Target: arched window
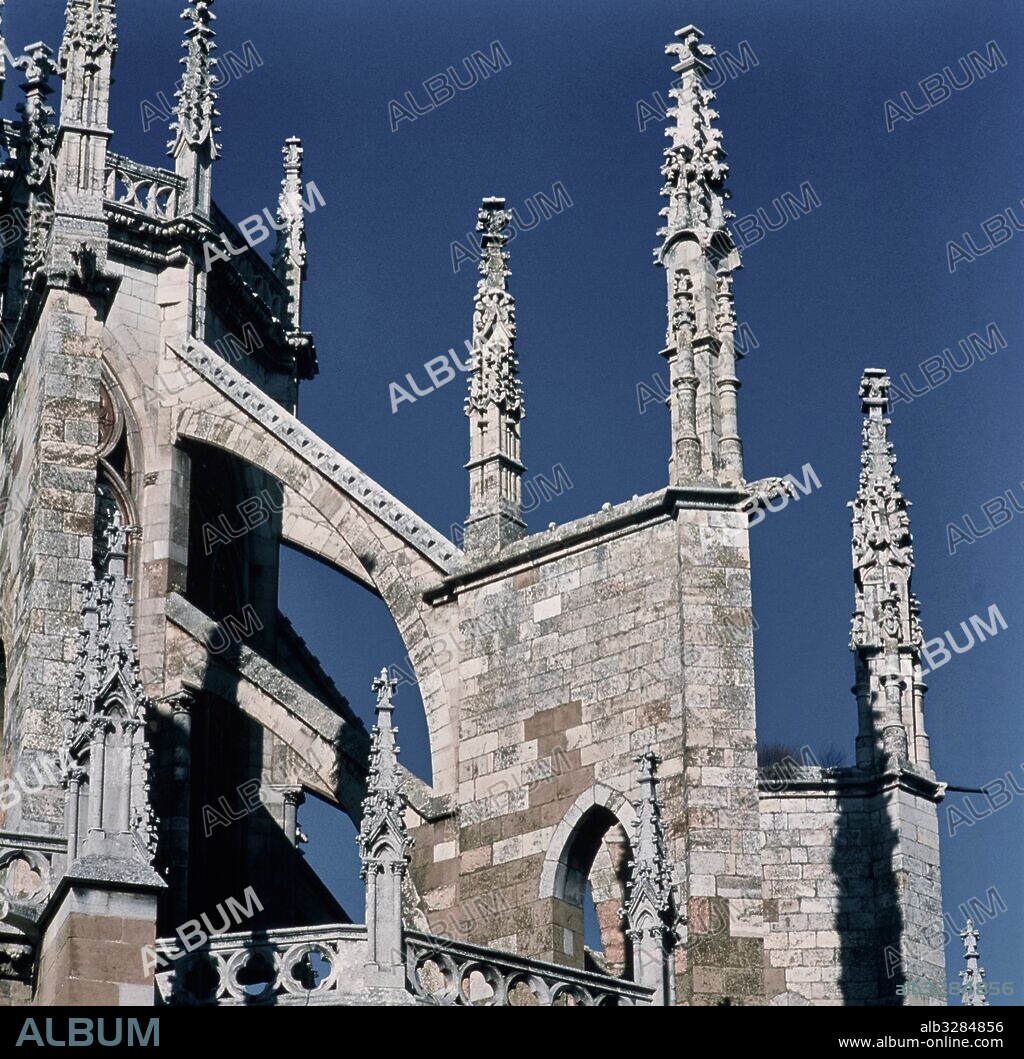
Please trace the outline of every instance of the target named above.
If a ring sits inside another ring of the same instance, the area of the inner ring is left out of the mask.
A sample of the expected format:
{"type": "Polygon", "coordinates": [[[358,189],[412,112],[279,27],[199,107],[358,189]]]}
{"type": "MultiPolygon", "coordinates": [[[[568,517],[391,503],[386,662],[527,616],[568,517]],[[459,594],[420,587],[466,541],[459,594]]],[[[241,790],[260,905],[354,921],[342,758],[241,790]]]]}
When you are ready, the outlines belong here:
{"type": "MultiPolygon", "coordinates": [[[[102,570],[106,564],[111,528],[138,525],[137,514],[129,483],[132,479],[132,461],[128,438],[127,420],[119,402],[112,395],[111,389],[105,382],[100,389],[99,438],[93,541],[93,564],[97,570],[102,570]]],[[[129,546],[128,565],[129,575],[133,566],[133,549],[129,546]]]]}
{"type": "Polygon", "coordinates": [[[632,974],[631,947],[617,911],[625,904],[630,855],[630,847],[625,827],[615,812],[605,804],[591,804],[585,808],[578,803],[569,812],[556,832],[542,883],[542,895],[552,897],[553,958],[568,965],[623,976],[632,974]],[[595,922],[590,927],[592,944],[587,942],[585,911],[590,903],[595,922]]]}

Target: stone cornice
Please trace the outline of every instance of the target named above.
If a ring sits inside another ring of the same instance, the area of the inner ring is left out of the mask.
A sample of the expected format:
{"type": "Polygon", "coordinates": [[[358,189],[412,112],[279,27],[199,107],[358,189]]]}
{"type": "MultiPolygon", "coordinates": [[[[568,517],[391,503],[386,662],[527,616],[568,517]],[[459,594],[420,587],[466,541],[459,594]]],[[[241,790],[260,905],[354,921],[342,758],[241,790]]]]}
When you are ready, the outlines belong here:
{"type": "Polygon", "coordinates": [[[136,862],[102,857],[85,857],[72,863],[57,882],[40,916],[38,923],[39,936],[45,936],[49,922],[58,911],[67,892],[76,886],[92,889],[122,893],[129,892],[156,895],[167,889],[167,884],[154,869],[136,862]]]}
{"type": "Polygon", "coordinates": [[[812,767],[801,767],[772,778],[764,775],[764,770],[759,770],[758,783],[759,798],[804,798],[817,796],[866,797],[897,789],[921,796],[936,803],[944,799],[947,785],[936,780],[933,775],[906,765],[900,768],[874,773],[854,768],[824,769],[812,767]]]}
{"type": "Polygon", "coordinates": [[[732,511],[748,494],[733,489],[708,485],[688,487],[671,487],[613,506],[609,505],[600,511],[554,528],[531,535],[504,548],[499,556],[462,569],[445,579],[442,585],[427,591],[424,597],[428,603],[440,603],[464,590],[505,578],[520,571],[640,530],[648,526],[674,518],[678,510],[701,510],[732,511]]]}
{"type": "Polygon", "coordinates": [[[62,854],[67,852],[67,839],[65,835],[43,835],[10,831],[0,831],[0,850],[7,849],[29,849],[51,854],[62,854]]]}

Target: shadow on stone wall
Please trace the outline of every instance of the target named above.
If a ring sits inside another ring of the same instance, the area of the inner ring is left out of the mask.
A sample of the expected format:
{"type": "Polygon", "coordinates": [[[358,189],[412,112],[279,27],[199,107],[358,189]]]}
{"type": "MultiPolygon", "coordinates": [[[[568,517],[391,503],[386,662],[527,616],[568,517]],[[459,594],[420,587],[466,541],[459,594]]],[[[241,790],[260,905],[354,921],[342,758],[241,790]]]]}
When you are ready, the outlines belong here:
{"type": "Polygon", "coordinates": [[[898,880],[892,864],[898,838],[885,810],[885,795],[881,792],[867,796],[855,788],[870,777],[858,769],[843,769],[837,777],[840,784],[839,811],[832,844],[831,870],[837,889],[835,928],[839,936],[839,987],[843,1005],[894,1005],[900,1002],[898,990],[905,984],[904,968],[900,958],[903,920],[898,898],[898,880]]]}

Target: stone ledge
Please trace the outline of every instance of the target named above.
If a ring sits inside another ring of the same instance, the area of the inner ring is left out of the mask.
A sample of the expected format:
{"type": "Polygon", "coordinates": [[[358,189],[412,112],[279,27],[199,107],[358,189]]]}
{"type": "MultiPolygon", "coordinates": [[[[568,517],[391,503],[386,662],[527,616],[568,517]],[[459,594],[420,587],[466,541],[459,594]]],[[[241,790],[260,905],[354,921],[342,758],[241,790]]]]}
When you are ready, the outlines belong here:
{"type": "Polygon", "coordinates": [[[937,803],[944,798],[947,785],[936,780],[933,774],[923,772],[908,764],[896,769],[874,774],[855,767],[829,769],[812,766],[800,766],[775,779],[770,779],[764,774],[768,769],[758,769],[758,795],[760,799],[806,797],[817,794],[846,797],[854,796],[867,797],[889,790],[897,789],[921,796],[937,803]],[[780,789],[772,790],[771,783],[780,783],[780,789]]]}
{"type": "Polygon", "coordinates": [[[680,510],[733,511],[747,494],[731,488],[698,485],[690,487],[670,487],[608,507],[560,526],[531,535],[505,548],[499,556],[475,564],[468,555],[461,569],[445,578],[441,586],[423,594],[428,603],[443,602],[462,591],[500,579],[572,553],[674,518],[680,510]]]}

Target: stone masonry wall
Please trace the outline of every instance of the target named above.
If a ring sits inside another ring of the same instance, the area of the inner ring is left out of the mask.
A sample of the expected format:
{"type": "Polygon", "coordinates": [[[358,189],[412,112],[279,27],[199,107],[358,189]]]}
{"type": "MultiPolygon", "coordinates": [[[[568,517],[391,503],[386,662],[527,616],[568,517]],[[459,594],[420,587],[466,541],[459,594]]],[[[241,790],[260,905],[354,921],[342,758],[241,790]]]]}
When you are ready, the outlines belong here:
{"type": "MultiPolygon", "coordinates": [[[[727,995],[739,1003],[762,996],[760,888],[754,755],[752,669],[745,517],[729,509],[681,508],[672,518],[659,497],[629,504],[513,546],[500,574],[468,583],[439,609],[459,608],[458,814],[417,828],[413,872],[432,924],[459,922],[469,940],[582,967],[582,881],[594,861],[609,867],[622,859],[617,847],[629,830],[637,791],[635,755],[651,744],[663,759],[659,772],[667,833],[683,909],[689,902],[690,931],[677,955],[679,1001],[712,1004],[727,995]]],[[[607,870],[593,891],[601,907],[605,952],[621,952],[621,929],[609,914],[615,873],[607,870]]]]}
{"type": "Polygon", "coordinates": [[[757,805],[756,734],[748,529],[746,513],[728,507],[724,510],[678,510],[685,754],[684,798],[689,922],[686,947],[680,951],[680,1001],[697,1004],[762,1002],[764,994],[762,972],[764,932],[759,851],[760,821],[757,805]]]}
{"type": "Polygon", "coordinates": [[[821,780],[763,792],[760,801],[763,841],[765,913],[770,929],[765,945],[767,998],[790,993],[817,1004],[892,1004],[918,1001],[930,990],[945,995],[938,879],[937,817],[934,803],[903,790],[866,789],[863,781],[821,780]]]}
{"type": "MultiPolygon", "coordinates": [[[[0,428],[0,449],[5,455],[0,464],[0,558],[0,638],[4,647],[6,666],[5,700],[0,709],[4,714],[0,742],[3,755],[0,765],[0,778],[11,778],[18,763],[17,749],[22,745],[19,722],[19,704],[23,701],[21,691],[27,659],[29,598],[32,568],[31,553],[27,546],[33,525],[33,514],[30,504],[37,472],[44,378],[43,365],[37,349],[44,344],[41,334],[35,340],[25,369],[19,375],[0,428]]],[[[6,807],[6,798],[4,808],[0,810],[0,828],[10,828],[20,816],[17,806],[6,807]]]]}
{"type": "Polygon", "coordinates": [[[869,810],[862,799],[846,799],[841,806],[836,787],[807,791],[786,790],[761,796],[765,914],[771,931],[766,939],[766,991],[769,999],[789,991],[816,1003],[841,1003],[844,992],[864,1000],[876,990],[872,973],[859,981],[844,980],[839,925],[846,926],[848,938],[863,952],[877,946],[872,906],[874,889],[870,845],[862,839],[868,834],[869,810]],[[842,894],[836,872],[843,872],[842,894]],[[845,831],[845,840],[837,840],[842,827],[845,831]]]}
{"type": "MultiPolygon", "coordinates": [[[[880,852],[888,857],[890,877],[887,887],[882,893],[880,929],[885,946],[882,956],[886,985],[893,979],[903,984],[907,1004],[944,1003],[948,992],[944,944],[939,847],[939,827],[936,801],[913,790],[914,783],[889,784],[878,803],[878,818],[886,836],[880,852]]],[[[887,988],[880,1000],[891,1003],[887,988]]]]}
{"type": "Polygon", "coordinates": [[[65,895],[48,925],[42,946],[35,1003],[41,1006],[150,1006],[153,1002],[155,981],[144,957],[144,947],[152,951],[155,940],[155,897],[141,894],[112,893],[102,890],[73,886],[65,895]]]}
{"type": "MultiPolygon", "coordinates": [[[[3,525],[0,564],[7,573],[1,590],[9,673],[4,744],[5,770],[27,775],[36,761],[59,750],[63,725],[61,707],[70,698],[80,616],[79,586],[91,569],[95,482],[95,452],[98,435],[100,361],[97,345],[85,337],[86,305],[74,296],[52,292],[4,419],[3,451],[10,454],[9,481],[25,504],[24,510],[3,525]]],[[[59,786],[45,786],[41,792],[25,795],[0,820],[2,826],[52,834],[63,832],[64,793],[59,786]]]]}

